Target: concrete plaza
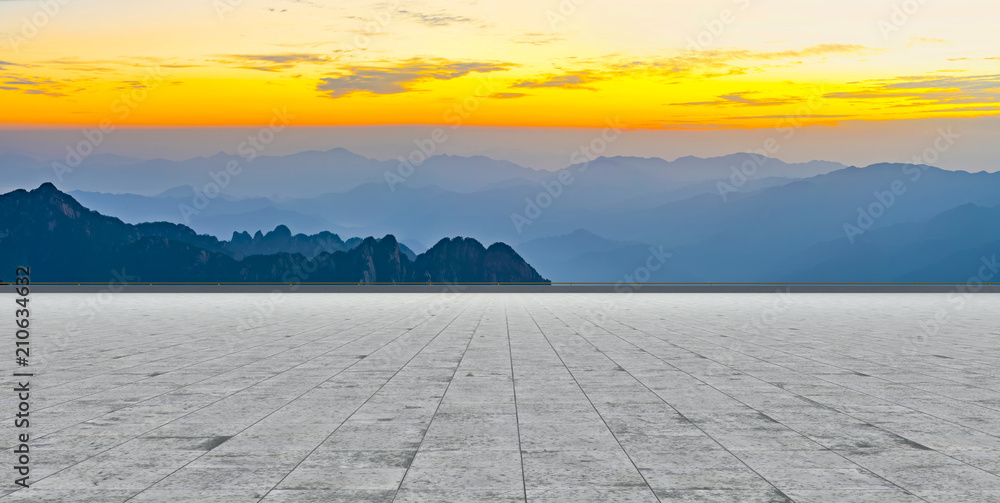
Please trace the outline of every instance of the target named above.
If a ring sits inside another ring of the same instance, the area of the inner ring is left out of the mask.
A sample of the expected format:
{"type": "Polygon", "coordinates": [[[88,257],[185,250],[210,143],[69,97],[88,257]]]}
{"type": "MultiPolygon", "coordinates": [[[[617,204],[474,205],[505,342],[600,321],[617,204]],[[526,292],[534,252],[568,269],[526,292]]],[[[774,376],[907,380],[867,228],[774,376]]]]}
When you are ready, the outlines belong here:
{"type": "MultiPolygon", "coordinates": [[[[31,298],[31,489],[16,489],[13,468],[17,398],[10,385],[0,397],[0,443],[7,453],[0,502],[304,502],[812,502],[1000,502],[1000,296],[929,294],[308,294],[41,294],[31,298]]],[[[13,385],[14,336],[0,369],[13,385]]]]}

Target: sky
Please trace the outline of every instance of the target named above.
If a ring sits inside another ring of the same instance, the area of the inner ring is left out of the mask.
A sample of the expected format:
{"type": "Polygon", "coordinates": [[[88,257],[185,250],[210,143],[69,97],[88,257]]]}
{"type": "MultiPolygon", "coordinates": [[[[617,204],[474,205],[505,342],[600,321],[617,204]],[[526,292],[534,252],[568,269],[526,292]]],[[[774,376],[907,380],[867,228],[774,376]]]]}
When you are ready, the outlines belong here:
{"type": "MultiPolygon", "coordinates": [[[[821,127],[831,143],[851,136],[838,130],[872,131],[865,123],[877,122],[878,134],[903,139],[918,123],[931,141],[938,126],[1000,114],[1000,4],[994,0],[615,0],[386,0],[175,0],[171,2],[137,2],[133,0],[0,0],[0,124],[5,130],[79,128],[103,123],[122,128],[262,126],[281,114],[293,117],[292,126],[381,126],[426,125],[521,128],[536,135],[545,128],[605,128],[609,121],[631,131],[662,131],[669,136],[636,135],[646,138],[688,138],[668,132],[754,130],[821,127]]],[[[719,138],[741,137],[721,132],[719,138]]]]}

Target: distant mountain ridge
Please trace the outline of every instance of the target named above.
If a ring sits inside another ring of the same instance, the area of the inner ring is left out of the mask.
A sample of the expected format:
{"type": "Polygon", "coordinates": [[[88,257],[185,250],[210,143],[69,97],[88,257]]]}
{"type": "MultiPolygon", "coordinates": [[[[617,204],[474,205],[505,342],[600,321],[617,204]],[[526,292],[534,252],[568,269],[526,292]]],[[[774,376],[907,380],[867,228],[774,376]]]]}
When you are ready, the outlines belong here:
{"type": "Polygon", "coordinates": [[[353,247],[332,251],[323,250],[309,257],[297,251],[250,255],[238,260],[227,253],[226,246],[244,249],[284,245],[306,249],[323,238],[346,246],[334,234],[300,238],[281,228],[255,238],[236,233],[232,242],[221,242],[210,236],[199,236],[187,227],[175,224],[156,223],[132,225],[88,209],[50,183],[30,191],[18,190],[0,196],[0,267],[11,270],[18,265],[31,265],[35,281],[66,282],[105,282],[117,275],[145,282],[267,282],[284,283],[309,282],[503,282],[548,283],[511,248],[501,243],[485,248],[477,241],[467,238],[443,239],[431,249],[412,260],[391,234],[379,240],[369,236],[353,247]]]}
{"type": "Polygon", "coordinates": [[[417,165],[403,166],[399,160],[376,160],[340,148],[324,151],[308,151],[279,156],[260,156],[249,162],[239,156],[224,153],[178,161],[161,159],[143,160],[94,153],[60,181],[55,178],[49,162],[18,156],[0,156],[0,187],[36,187],[47,180],[57,183],[86,207],[133,224],[161,221],[183,224],[201,233],[228,240],[233,231],[255,232],[284,225],[297,232],[316,234],[325,231],[345,236],[381,235],[392,232],[403,242],[431,244],[441,236],[476,232],[477,239],[512,243],[570,232],[605,214],[647,209],[697,196],[719,194],[717,184],[745,165],[753,166],[753,175],[733,189],[741,193],[782,185],[844,167],[840,164],[821,161],[790,163],[745,153],[710,158],[682,157],[675,160],[623,156],[595,158],[584,164],[569,165],[559,172],[533,169],[483,156],[436,155],[417,165]],[[547,209],[543,220],[519,230],[508,224],[512,213],[525,211],[525,199],[535,199],[550,189],[558,192],[558,203],[547,209]],[[239,163],[239,174],[222,176],[227,182],[222,188],[213,185],[230,162],[239,163]],[[205,191],[219,194],[193,212],[188,210],[205,191]]]}
{"type": "MultiPolygon", "coordinates": [[[[381,160],[361,156],[342,147],[324,151],[307,151],[278,156],[259,156],[250,161],[238,155],[222,153],[178,161],[163,159],[143,160],[105,154],[95,154],[85,158],[68,176],[56,178],[50,162],[14,155],[0,156],[0,178],[15,187],[33,187],[48,181],[65,186],[69,192],[80,191],[184,197],[184,186],[199,188],[212,181],[211,173],[224,171],[228,163],[236,162],[241,169],[222,193],[244,199],[260,197],[308,198],[330,193],[343,193],[366,184],[395,185],[386,180],[397,176],[406,186],[418,188],[436,186],[450,192],[469,193],[491,188],[522,184],[532,185],[557,178],[556,172],[530,168],[480,155],[466,156],[434,155],[419,163],[404,163],[397,159],[381,160]]],[[[625,157],[600,157],[590,160],[586,165],[595,172],[586,178],[606,184],[603,172],[612,172],[615,184],[636,189],[669,192],[685,185],[710,181],[729,177],[733,169],[747,162],[754,163],[754,178],[804,178],[843,168],[841,164],[824,161],[790,163],[746,153],[739,153],[726,156],[703,158],[689,156],[670,161],[659,158],[625,157]]],[[[564,169],[577,170],[581,166],[568,164],[564,169]]]]}
{"type": "MultiPolygon", "coordinates": [[[[399,242],[410,244],[418,251],[427,250],[443,236],[472,236],[484,243],[511,243],[541,276],[558,281],[620,281],[631,276],[666,282],[892,281],[921,276],[962,280],[963,265],[949,262],[990,251],[1000,237],[990,212],[1000,205],[1000,173],[953,171],[923,165],[883,163],[860,168],[819,161],[793,165],[744,153],[709,159],[683,157],[674,161],[634,157],[602,157],[535,180],[520,177],[526,168],[505,165],[489,180],[475,182],[476,173],[491,170],[484,158],[446,157],[418,166],[412,177],[391,188],[381,178],[352,187],[323,185],[338,176],[309,178],[310,169],[286,171],[313,185],[319,195],[294,198],[243,197],[223,193],[186,222],[178,206],[191,203],[199,175],[181,185],[159,185],[153,196],[75,191],[70,194],[87,208],[122,217],[143,238],[159,237],[243,261],[258,254],[293,253],[305,257],[354,249],[365,240],[345,236],[393,236],[412,266],[418,258],[399,242]],[[646,260],[669,252],[670,260],[655,270],[644,271],[646,260]],[[430,182],[445,172],[462,179],[448,188],[430,182]],[[759,167],[743,181],[731,171],[749,162],[759,167]],[[737,186],[735,192],[719,193],[722,181],[737,186]],[[520,217],[525,224],[516,226],[512,217],[520,217]]],[[[327,159],[364,160],[348,151],[302,153],[298,159],[318,162],[327,159]]],[[[378,169],[397,169],[390,163],[377,161],[364,176],[385,174],[378,169]]],[[[72,174],[88,180],[100,179],[84,167],[72,174]]],[[[242,187],[248,170],[230,185],[242,187]]],[[[126,159],[101,160],[121,167],[126,159]]],[[[424,274],[411,267],[402,277],[424,274]]],[[[488,247],[470,255],[485,257],[488,247]]],[[[468,273],[487,275],[477,268],[468,273]]]]}

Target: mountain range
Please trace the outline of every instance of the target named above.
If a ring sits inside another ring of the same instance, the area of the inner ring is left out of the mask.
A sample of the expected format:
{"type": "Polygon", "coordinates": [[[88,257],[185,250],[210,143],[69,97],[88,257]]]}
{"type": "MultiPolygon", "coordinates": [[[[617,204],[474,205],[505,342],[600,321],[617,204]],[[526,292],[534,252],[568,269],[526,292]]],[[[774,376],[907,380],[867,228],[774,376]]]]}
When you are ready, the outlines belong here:
{"type": "Polygon", "coordinates": [[[386,283],[431,282],[439,283],[478,282],[548,283],[511,248],[503,243],[496,243],[487,248],[472,238],[445,238],[424,253],[416,256],[391,235],[378,239],[371,237],[343,241],[336,234],[292,235],[287,227],[279,227],[266,234],[234,233],[232,241],[221,241],[213,236],[201,235],[182,225],[162,222],[133,225],[88,209],[49,182],[31,191],[19,190],[0,196],[0,267],[11,271],[19,265],[31,265],[34,280],[42,282],[108,282],[111,278],[125,277],[134,282],[262,282],[273,283],[332,282],[386,283]]]}
{"type": "MultiPolygon", "coordinates": [[[[397,161],[380,161],[337,150],[258,158],[250,162],[226,154],[177,162],[93,155],[64,179],[70,195],[87,208],[120,217],[137,228],[240,260],[258,255],[297,253],[309,259],[320,239],[335,251],[350,251],[363,239],[331,240],[331,236],[398,236],[400,252],[413,262],[443,235],[464,235],[482,242],[508,242],[544,277],[557,281],[621,281],[630,276],[665,282],[892,281],[926,277],[960,281],[973,274],[981,257],[989,258],[1000,233],[985,222],[1000,203],[1000,173],[951,171],[923,165],[885,163],[859,168],[822,161],[791,163],[747,153],[706,159],[686,156],[672,161],[654,158],[600,157],[552,173],[482,157],[437,156],[402,172],[397,161]],[[241,162],[244,167],[211,197],[204,196],[226,163],[241,162]],[[645,264],[670,256],[651,270],[645,264]],[[185,228],[183,234],[165,221],[185,228]]],[[[51,170],[38,160],[0,157],[4,183],[51,177],[51,170]]]]}

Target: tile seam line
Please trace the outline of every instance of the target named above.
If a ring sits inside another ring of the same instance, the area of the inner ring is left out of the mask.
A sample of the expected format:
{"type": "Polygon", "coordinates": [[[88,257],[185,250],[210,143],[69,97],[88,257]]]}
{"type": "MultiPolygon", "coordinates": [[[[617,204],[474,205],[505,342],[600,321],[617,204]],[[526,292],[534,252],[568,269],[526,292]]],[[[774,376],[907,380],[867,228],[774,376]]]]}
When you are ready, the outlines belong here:
{"type": "Polygon", "coordinates": [[[524,461],[520,427],[520,418],[517,403],[516,379],[513,360],[513,353],[511,339],[509,318],[508,311],[508,301],[510,297],[505,295],[503,298],[504,318],[504,322],[507,338],[508,351],[511,371],[512,390],[514,397],[515,418],[517,427],[518,441],[518,454],[521,467],[521,477],[524,500],[527,503],[528,499],[527,494],[527,482],[525,474],[524,461]]]}
{"type": "MultiPolygon", "coordinates": [[[[324,443],[328,440],[361,409],[404,369],[410,362],[418,356],[434,341],[468,310],[468,306],[466,306],[439,331],[432,337],[404,363],[382,384],[368,397],[347,417],[329,434],[322,440],[304,457],[277,482],[269,489],[265,493],[258,501],[258,503],[264,500],[273,491],[296,469],[324,443]]],[[[429,321],[436,316],[430,316],[424,321],[429,321]]]]}
{"type": "MultiPolygon", "coordinates": [[[[902,491],[923,501],[927,501],[926,499],[899,485],[873,470],[866,467],[836,451],[809,437],[803,434],[797,430],[781,422],[774,421],[812,442],[837,455],[852,464],[868,472],[902,491]]],[[[764,413],[756,408],[751,406],[708,383],[694,376],[688,372],[673,365],[652,353],[649,353],[666,364],[710,387],[716,391],[723,394],[750,409],[764,415],[764,413]]],[[[647,336],[661,341],[679,349],[704,358],[705,357],[696,352],[647,333],[647,332],[623,323],[621,324],[647,336]]],[[[905,438],[895,433],[876,426],[841,411],[834,409],[837,412],[851,418],[883,431],[905,438]]],[[[599,328],[603,331],[621,339],[625,342],[637,347],[635,344],[624,339],[603,327],[595,324],[599,328]]],[[[740,372],[740,373],[767,384],[772,384],[751,374],[740,372]]],[[[735,371],[737,369],[710,359],[711,361],[735,371]]],[[[948,457],[952,457],[935,449],[933,451],[948,457]]],[[[798,397],[801,396],[791,392],[785,391],[785,392],[798,397]]],[[[750,358],[759,359],[751,356],[750,358]]],[[[983,470],[976,467],[972,467],[981,470],[983,470]]],[[[960,462],[962,460],[955,460],[960,462]]]]}
{"type": "MultiPolygon", "coordinates": [[[[135,354],[139,355],[176,347],[180,346],[184,344],[189,344],[212,339],[211,335],[206,337],[196,338],[182,342],[140,352],[135,354]]],[[[175,357],[176,356],[168,356],[168,357],[152,360],[128,367],[124,367],[116,370],[124,370],[134,368],[144,364],[156,362],[175,357]]],[[[63,369],[64,371],[81,369],[83,368],[99,366],[99,364],[91,363],[63,369]]],[[[308,329],[296,334],[292,334],[295,336],[301,335],[324,327],[321,326],[308,329]]],[[[251,330],[264,330],[279,323],[270,323],[272,324],[256,327],[251,330]]],[[[125,346],[125,348],[141,347],[144,345],[138,344],[135,345],[125,346]]],[[[104,333],[115,335],[115,330],[109,330],[104,333]]],[[[101,374],[84,379],[84,380],[107,374],[107,373],[101,374]]],[[[51,389],[57,386],[53,386],[45,389],[51,389]]],[[[265,332],[262,336],[267,336],[265,332]]],[[[64,383],[61,385],[68,384],[69,383],[64,383]]]]}
{"type": "Polygon", "coordinates": [[[422,435],[413,458],[408,466],[407,466],[394,494],[391,502],[395,502],[402,488],[410,469],[415,461],[426,438],[428,430],[430,430],[450,387],[454,383],[458,370],[461,366],[462,361],[464,361],[470,346],[475,337],[475,333],[481,325],[486,314],[485,309],[476,325],[469,335],[469,340],[462,352],[462,355],[456,365],[451,378],[446,386],[444,391],[427,426],[422,435]]]}
{"type": "MultiPolygon", "coordinates": [[[[915,409],[906,405],[872,395],[863,391],[860,391],[819,377],[811,376],[839,387],[873,398],[884,401],[893,405],[899,406],[935,419],[980,433],[991,437],[1000,438],[1000,436],[985,432],[970,426],[964,425],[948,419],[915,409]]],[[[849,413],[845,412],[839,410],[821,403],[821,405],[869,426],[912,442],[914,442],[903,435],[879,426],[873,424],[868,421],[859,418],[849,413]]],[[[999,475],[955,457],[947,452],[936,449],[929,449],[932,451],[974,469],[988,474],[994,477],[1000,478],[1000,475],[999,475]]],[[[654,338],[675,346],[682,350],[687,351],[702,357],[707,358],[694,351],[674,344],[655,336],[649,334],[644,330],[626,325],[624,325],[643,334],[654,338]]],[[[766,361],[752,355],[733,350],[733,351],[758,361],[796,372],[799,372],[790,368],[771,362],[766,361]]],[[[773,384],[751,373],[741,372],[741,373],[766,384],[773,386],[773,384]]],[[[805,399],[809,398],[790,391],[783,390],[791,395],[805,399]]],[[[736,371],[736,369],[730,366],[714,360],[711,361],[731,369],[736,371]]],[[[714,343],[695,337],[696,339],[721,347],[714,343]]],[[[720,392],[725,394],[726,393],[713,387],[711,384],[705,383],[720,392]]],[[[847,460],[862,467],[863,466],[849,459],[847,460]]],[[[751,407],[748,405],[751,409],[758,410],[755,408],[751,407]]],[[[702,329],[700,329],[706,331],[708,330],[702,329]]]]}
{"type": "MultiPolygon", "coordinates": [[[[710,340],[691,335],[693,338],[725,350],[740,354],[766,364],[775,366],[819,380],[847,390],[914,411],[953,425],[972,430],[991,437],[1000,438],[1000,435],[995,434],[967,425],[904,405],[892,399],[883,398],[861,390],[814,375],[805,373],[758,357],[735,349],[731,349],[710,340]]],[[[925,390],[879,377],[873,376],[872,377],[890,384],[895,384],[936,396],[955,401],[985,410],[995,412],[1000,412],[1000,410],[953,398],[943,394],[925,390]]],[[[832,364],[818,361],[808,357],[800,356],[778,349],[752,342],[745,343],[771,351],[775,351],[848,372],[854,372],[847,368],[832,364]]],[[[728,337],[714,331],[691,325],[683,325],[692,328],[718,336],[723,337],[728,337]]],[[[669,342],[649,334],[644,330],[622,323],[622,325],[665,342],[669,342]]],[[[773,387],[775,385],[751,374],[746,374],[773,387]]],[[[681,348],[687,351],[694,353],[691,349],[681,348]]],[[[677,333],[674,329],[667,328],[667,330],[677,333]]],[[[717,362],[722,365],[732,368],[727,365],[717,362]]],[[[792,393],[797,396],[805,396],[792,393]]]]}
{"type": "MultiPolygon", "coordinates": [[[[272,411],[262,418],[240,431],[237,435],[247,430],[260,423],[290,404],[326,383],[346,372],[352,367],[364,361],[364,359],[360,359],[342,369],[321,382],[312,387],[276,409],[272,411]]],[[[385,325],[377,328],[366,334],[345,344],[322,353],[292,368],[295,368],[316,359],[338,350],[361,339],[369,336],[373,333],[386,326],[390,325],[395,322],[398,318],[391,321],[385,325]]],[[[428,317],[414,326],[406,329],[388,342],[382,345],[371,354],[377,353],[378,352],[407,335],[414,329],[424,323],[431,321],[433,317],[428,317]]],[[[193,460],[192,460],[148,487],[139,493],[131,496],[126,502],[134,498],[146,490],[150,489],[157,484],[209,453],[211,451],[207,451],[193,460]]],[[[319,445],[333,434],[332,431],[317,447],[313,448],[309,453],[292,468],[289,473],[300,465],[302,461],[314,452],[319,445]]],[[[383,382],[375,392],[357,408],[361,407],[385,385],[383,382]]],[[[354,413],[352,412],[343,422],[334,429],[335,433],[354,413]]],[[[274,489],[280,481],[266,491],[264,497],[260,498],[262,499],[274,489]]],[[[386,382],[386,383],[394,377],[395,377],[395,372],[386,382]]],[[[283,480],[289,475],[287,474],[280,479],[283,480]]],[[[425,344],[420,351],[427,345],[425,344]]]]}
{"type": "MultiPolygon", "coordinates": [[[[167,372],[167,373],[190,368],[199,365],[241,353],[270,344],[275,342],[272,340],[231,353],[214,357],[177,368],[167,372]]],[[[65,401],[43,407],[36,410],[45,410],[56,406],[63,405],[84,398],[129,386],[150,379],[154,377],[146,377],[129,383],[114,386],[101,391],[78,397],[65,401]]],[[[114,371],[96,375],[83,380],[93,379],[100,376],[111,375],[119,371],[131,369],[139,367],[145,364],[163,361],[180,357],[176,355],[146,362],[145,363],[120,369],[114,371]]],[[[287,349],[274,353],[275,355],[283,353],[332,337],[328,335],[302,343],[287,349]]],[[[292,337],[300,336],[308,333],[327,328],[337,323],[330,323],[324,325],[301,331],[292,335],[292,337]]],[[[357,328],[379,320],[377,315],[366,321],[351,326],[343,330],[349,330],[357,328]]],[[[71,381],[58,385],[45,388],[41,391],[54,389],[69,384],[73,384],[81,381],[71,381]]],[[[242,366],[215,374],[207,379],[225,374],[242,366]]],[[[136,403],[140,403],[164,395],[160,394],[136,403]]],[[[181,387],[181,388],[204,381],[199,380],[181,387]]],[[[268,334],[261,334],[262,338],[268,334]]],[[[12,417],[2,419],[4,420],[14,418],[12,417]]],[[[211,339],[210,338],[204,338],[198,340],[211,339]]]]}
{"type": "Polygon", "coordinates": [[[528,309],[524,308],[523,303],[521,306],[531,321],[560,361],[564,368],[570,375],[574,382],[586,398],[591,407],[601,420],[607,430],[618,445],[622,453],[626,455],[636,472],[646,485],[646,487],[653,496],[658,502],[662,501],[650,484],[631,456],[621,443],[605,419],[581,385],[573,372],[565,362],[545,333],[538,324],[537,321],[528,309]]]}
{"type": "MultiPolygon", "coordinates": [[[[658,356],[648,351],[643,350],[637,345],[600,326],[595,324],[596,327],[608,334],[618,338],[628,344],[641,350],[680,372],[697,381],[728,397],[738,403],[760,414],[764,413],[740,400],[736,398],[682,369],[677,367],[658,356]]],[[[904,492],[926,502],[927,500],[914,494],[910,491],[896,484],[875,472],[833,450],[817,441],[788,426],[781,422],[775,421],[777,423],[801,436],[808,441],[822,447],[824,451],[831,452],[848,462],[867,472],[904,492]]],[[[735,454],[727,448],[710,434],[704,430],[698,425],[688,420],[690,422],[707,436],[717,443],[731,455],[758,476],[764,480],[790,501],[795,501],[778,488],[768,479],[762,476],[741,457],[735,454]]],[[[646,384],[632,376],[635,379],[669,406],[674,409],[677,413],[686,418],[686,416],[671,405],[656,392],[648,388],[646,384]]],[[[696,352],[673,344],[654,336],[652,336],[643,331],[636,329],[638,331],[648,336],[662,341],[684,351],[700,356],[696,352]]],[[[616,362],[616,365],[626,368],[616,362]]],[[[565,320],[560,319],[565,325],[565,320]]],[[[572,329],[567,323],[567,328],[572,329]]],[[[626,370],[626,373],[632,374],[626,370]]],[[[581,339],[584,336],[580,335],[581,339]]]]}
{"type": "MultiPolygon", "coordinates": [[[[38,481],[44,480],[68,469],[79,464],[87,461],[95,457],[110,451],[142,436],[148,433],[160,428],[177,420],[200,411],[204,409],[222,401],[229,397],[263,382],[264,382],[285,372],[285,371],[274,375],[243,388],[238,391],[203,406],[190,412],[176,418],[166,423],[160,425],[147,431],[126,440],[113,446],[98,452],[91,456],[78,462],[63,468],[57,471],[43,477],[38,481]]],[[[371,332],[370,332],[348,342],[338,347],[317,356],[318,357],[352,343],[370,335],[373,331],[378,330],[377,328],[371,332]]],[[[46,437],[53,434],[57,433],[71,427],[76,425],[72,425],[57,431],[46,434],[38,438],[46,437]]],[[[257,362],[252,362],[236,367],[226,372],[229,372],[250,365],[257,362]]],[[[205,381],[201,380],[184,386],[185,387],[205,381]]],[[[290,370],[301,365],[300,364],[293,367],[285,370],[290,370]]],[[[213,375],[204,380],[210,379],[217,376],[213,375]]],[[[25,489],[19,489],[14,492],[22,491],[25,489]]],[[[389,326],[392,322],[385,324],[385,326],[389,326]]],[[[155,397],[151,397],[150,399],[157,398],[155,397]]],[[[291,348],[288,350],[295,349],[296,348],[291,348]]],[[[306,363],[312,359],[302,363],[306,363]]],[[[130,499],[136,495],[134,495],[128,499],[130,499]]],[[[101,415],[96,417],[102,417],[101,415]]],[[[280,354],[280,352],[276,354],[280,354]]]]}
{"type": "MultiPolygon", "coordinates": [[[[828,351],[832,354],[846,358],[868,362],[877,364],[890,369],[901,370],[907,370],[907,369],[891,365],[871,361],[860,357],[856,357],[833,351],[828,351]]],[[[914,374],[929,377],[959,384],[965,384],[959,382],[919,372],[913,372],[914,374]]],[[[776,339],[772,337],[767,338],[782,343],[790,344],[811,349],[803,344],[791,342],[780,339],[776,339]]],[[[960,370],[931,361],[930,364],[945,370],[955,371],[960,370]]],[[[982,356],[982,353],[969,350],[964,350],[959,352],[971,355],[982,356]]],[[[987,374],[979,372],[969,372],[972,374],[987,377],[995,378],[996,374],[987,374]]],[[[706,325],[720,329],[725,327],[707,321],[706,325]]],[[[970,385],[977,389],[981,389],[996,393],[996,391],[988,388],[982,388],[978,386],[970,385]]],[[[931,353],[915,353],[915,355],[926,356],[935,356],[931,353]]],[[[809,341],[828,342],[817,338],[810,338],[809,341]]],[[[824,331],[820,329],[821,333],[832,334],[836,333],[828,330],[824,331]]],[[[722,336],[721,334],[705,329],[697,327],[700,330],[707,331],[722,336]]],[[[741,328],[736,329],[750,335],[756,335],[746,331],[741,328]]],[[[995,362],[1000,364],[1000,357],[988,357],[999,361],[995,362]]],[[[885,347],[887,344],[879,344],[878,347],[885,347]]],[[[683,319],[690,321],[690,319],[685,317],[679,317],[683,319]]],[[[823,362],[822,364],[836,366],[823,362]]],[[[1000,409],[989,409],[996,410],[1000,413],[1000,409]]],[[[681,325],[690,326],[684,324],[681,325]]]]}
{"type": "MultiPolygon", "coordinates": [[[[44,438],[55,434],[83,423],[94,420],[112,413],[127,409],[151,400],[153,400],[191,386],[196,385],[253,364],[260,360],[238,366],[212,375],[184,385],[175,389],[149,397],[124,407],[107,412],[51,432],[40,435],[38,438],[44,438]]],[[[45,410],[103,393],[120,389],[152,378],[146,377],[130,383],[114,386],[107,389],[41,408],[36,410],[45,410]]],[[[187,365],[173,370],[175,371],[185,369],[195,365],[199,365],[207,361],[211,361],[247,351],[251,349],[269,344],[270,343],[264,343],[259,345],[244,349],[237,352],[219,356],[190,365],[187,365]]],[[[268,356],[267,358],[300,348],[319,341],[333,337],[333,335],[329,335],[306,342],[268,356]]],[[[349,330],[366,325],[377,320],[374,319],[352,326],[344,330],[349,330]]],[[[347,343],[349,344],[361,338],[371,335],[371,333],[390,324],[377,328],[347,343]]],[[[308,331],[313,331],[333,326],[333,323],[311,329],[308,331]]],[[[251,387],[267,380],[267,378],[249,386],[251,387]]],[[[209,406],[218,402],[212,402],[209,406]]]]}

